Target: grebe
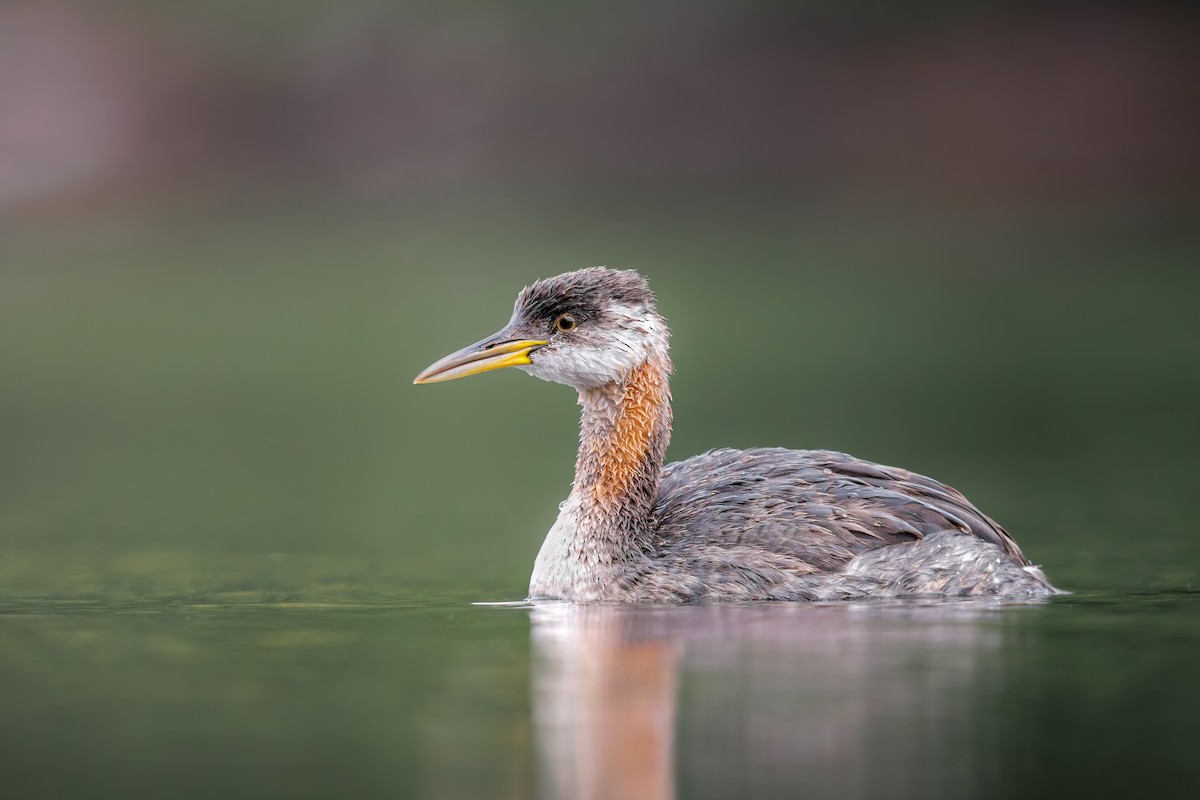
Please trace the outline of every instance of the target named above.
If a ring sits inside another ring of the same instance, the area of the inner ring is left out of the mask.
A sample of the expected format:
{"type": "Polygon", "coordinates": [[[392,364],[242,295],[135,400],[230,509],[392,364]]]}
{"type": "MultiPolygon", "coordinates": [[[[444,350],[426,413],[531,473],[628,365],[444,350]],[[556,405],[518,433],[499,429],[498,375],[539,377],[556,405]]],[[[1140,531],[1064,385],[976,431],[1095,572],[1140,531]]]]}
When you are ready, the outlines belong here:
{"type": "Polygon", "coordinates": [[[646,281],[637,272],[593,267],[537,281],[520,292],[510,321],[501,331],[431,364],[413,383],[436,383],[512,366],[536,377],[574,387],[582,407],[580,441],[572,489],[536,558],[529,589],[530,599],[625,602],[685,602],[711,600],[824,600],[934,596],[1038,597],[1057,593],[1007,532],[954,489],[916,473],[868,462],[837,452],[780,449],[718,449],[664,467],[663,462],[671,431],[669,332],[646,281]]]}

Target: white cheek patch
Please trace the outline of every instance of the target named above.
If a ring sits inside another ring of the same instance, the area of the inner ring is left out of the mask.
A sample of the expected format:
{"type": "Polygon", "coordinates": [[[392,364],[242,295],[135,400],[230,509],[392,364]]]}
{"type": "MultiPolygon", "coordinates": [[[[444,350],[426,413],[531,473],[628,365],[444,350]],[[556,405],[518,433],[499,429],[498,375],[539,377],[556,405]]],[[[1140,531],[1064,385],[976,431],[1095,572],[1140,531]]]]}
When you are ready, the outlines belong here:
{"type": "Polygon", "coordinates": [[[522,370],[535,377],[583,389],[601,386],[623,378],[633,369],[651,359],[666,359],[669,334],[661,318],[639,306],[616,305],[608,308],[605,313],[606,340],[603,346],[573,344],[562,349],[547,348],[531,353],[531,364],[522,366],[522,370]]]}
{"type": "Polygon", "coordinates": [[[578,388],[588,388],[604,385],[620,378],[640,363],[630,351],[596,347],[572,346],[569,353],[554,349],[542,349],[531,354],[532,363],[521,367],[527,373],[545,380],[569,385],[578,388]]]}

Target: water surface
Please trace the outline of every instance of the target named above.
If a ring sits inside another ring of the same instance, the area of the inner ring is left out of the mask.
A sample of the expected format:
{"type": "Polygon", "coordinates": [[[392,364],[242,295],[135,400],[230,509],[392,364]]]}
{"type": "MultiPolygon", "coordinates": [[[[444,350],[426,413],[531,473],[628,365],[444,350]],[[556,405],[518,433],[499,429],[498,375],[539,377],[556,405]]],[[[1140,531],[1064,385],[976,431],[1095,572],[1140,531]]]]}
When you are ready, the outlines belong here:
{"type": "Polygon", "coordinates": [[[1131,596],[1078,595],[1023,606],[982,601],[832,605],[758,604],[654,608],[549,604],[509,607],[476,606],[454,597],[411,599],[345,592],[335,597],[248,598],[218,595],[188,601],[9,603],[0,615],[0,680],[4,685],[3,775],[11,796],[330,797],[1001,797],[1077,793],[1103,797],[1150,791],[1172,797],[1200,776],[1194,753],[1200,694],[1193,667],[1200,652],[1200,594],[1186,592],[1131,596]]]}

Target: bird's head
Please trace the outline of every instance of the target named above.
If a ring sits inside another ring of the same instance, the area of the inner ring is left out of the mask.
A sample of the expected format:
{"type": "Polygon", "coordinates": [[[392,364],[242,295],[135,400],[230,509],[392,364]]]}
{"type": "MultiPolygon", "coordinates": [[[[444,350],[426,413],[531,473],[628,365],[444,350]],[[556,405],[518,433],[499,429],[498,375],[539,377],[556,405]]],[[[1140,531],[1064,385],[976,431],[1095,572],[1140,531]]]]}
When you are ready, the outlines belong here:
{"type": "Polygon", "coordinates": [[[437,361],[417,376],[414,384],[446,381],[514,365],[533,376],[585,390],[620,381],[642,363],[656,359],[667,360],[668,331],[646,281],[637,272],[593,267],[540,280],[520,291],[509,323],[497,333],[437,361]]]}

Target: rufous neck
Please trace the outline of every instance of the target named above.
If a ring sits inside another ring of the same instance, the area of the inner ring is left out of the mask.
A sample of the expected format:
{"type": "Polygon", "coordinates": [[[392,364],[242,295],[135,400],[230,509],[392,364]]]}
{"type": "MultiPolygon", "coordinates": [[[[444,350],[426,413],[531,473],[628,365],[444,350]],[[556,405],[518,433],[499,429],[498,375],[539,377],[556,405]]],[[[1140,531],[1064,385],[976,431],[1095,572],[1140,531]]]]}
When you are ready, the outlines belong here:
{"type": "Polygon", "coordinates": [[[660,475],[671,431],[670,361],[656,358],[645,362],[633,370],[621,381],[580,391],[579,401],[582,408],[580,440],[573,493],[578,500],[583,524],[596,527],[610,537],[619,532],[640,533],[648,524],[658,491],[660,475]]]}

